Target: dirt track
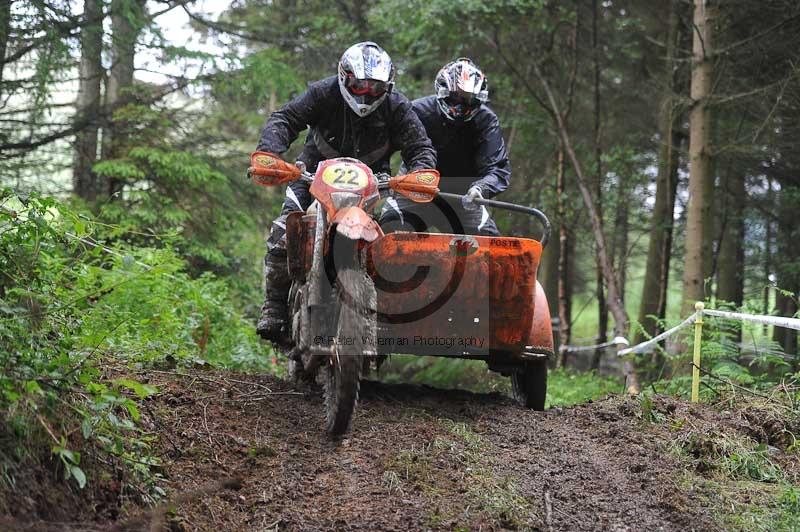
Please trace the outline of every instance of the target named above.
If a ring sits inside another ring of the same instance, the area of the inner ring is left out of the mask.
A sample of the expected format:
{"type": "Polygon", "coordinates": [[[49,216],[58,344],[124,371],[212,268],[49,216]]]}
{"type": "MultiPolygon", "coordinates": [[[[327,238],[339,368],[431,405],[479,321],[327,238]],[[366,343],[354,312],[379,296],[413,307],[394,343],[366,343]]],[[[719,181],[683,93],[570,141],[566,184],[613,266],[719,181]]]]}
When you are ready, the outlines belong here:
{"type": "Polygon", "coordinates": [[[502,396],[438,390],[420,386],[365,383],[352,433],[340,443],[329,442],[321,433],[322,400],[320,393],[292,394],[293,385],[267,378],[204,373],[204,380],[159,375],[151,381],[162,389],[149,409],[159,420],[163,455],[172,501],[167,511],[146,513],[115,527],[133,530],[419,530],[423,529],[662,530],[715,529],[710,517],[677,486],[677,467],[663,450],[664,436],[642,428],[636,401],[613,399],[570,409],[533,412],[521,409],[502,396]]]}
{"type": "MultiPolygon", "coordinates": [[[[160,390],[142,407],[142,426],[157,437],[156,450],[164,466],[168,500],[156,508],[119,507],[132,492],[115,479],[96,475],[84,491],[43,470],[4,502],[12,515],[0,518],[0,530],[142,531],[389,530],[720,530],[706,504],[721,505],[716,493],[683,481],[691,466],[667,449],[692,428],[694,449],[703,453],[703,432],[729,433],[784,447],[786,431],[761,412],[719,410],[707,405],[691,405],[669,398],[654,398],[645,414],[640,400],[616,397],[572,408],[534,412],[522,409],[500,394],[476,394],[414,386],[365,382],[353,429],[347,438],[334,444],[322,433],[322,399],[320,391],[298,391],[293,384],[267,377],[208,372],[185,374],[157,372],[144,376],[160,390]],[[659,417],[657,424],[641,419],[659,417]]],[[[791,475],[800,476],[798,460],[781,454],[791,475]]]]}

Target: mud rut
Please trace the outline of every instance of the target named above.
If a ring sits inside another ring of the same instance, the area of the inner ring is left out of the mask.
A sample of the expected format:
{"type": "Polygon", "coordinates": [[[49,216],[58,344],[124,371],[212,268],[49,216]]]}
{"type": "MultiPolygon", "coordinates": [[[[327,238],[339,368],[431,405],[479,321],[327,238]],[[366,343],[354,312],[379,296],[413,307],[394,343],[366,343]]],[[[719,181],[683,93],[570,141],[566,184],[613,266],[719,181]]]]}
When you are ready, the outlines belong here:
{"type": "Polygon", "coordinates": [[[137,530],[417,530],[421,529],[660,530],[714,529],[706,512],[678,489],[677,465],[664,453],[664,435],[641,429],[634,401],[616,398],[578,407],[537,412],[521,409],[499,394],[484,395],[414,386],[364,382],[353,429],[347,438],[335,444],[322,435],[322,397],[311,389],[299,394],[292,384],[270,378],[214,373],[181,376],[153,374],[150,381],[161,390],[150,402],[145,422],[160,434],[160,446],[171,502],[98,529],[137,530]]]}

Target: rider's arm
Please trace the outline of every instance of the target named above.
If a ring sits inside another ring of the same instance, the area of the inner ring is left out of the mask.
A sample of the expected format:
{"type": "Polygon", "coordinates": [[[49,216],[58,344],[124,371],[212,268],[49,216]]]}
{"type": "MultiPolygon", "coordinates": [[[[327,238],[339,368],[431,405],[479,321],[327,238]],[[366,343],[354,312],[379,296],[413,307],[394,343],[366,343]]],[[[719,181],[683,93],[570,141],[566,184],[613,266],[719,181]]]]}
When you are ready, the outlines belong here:
{"type": "Polygon", "coordinates": [[[491,112],[484,124],[481,124],[475,158],[480,178],[471,185],[479,187],[484,198],[490,198],[506,190],[509,184],[511,170],[507,152],[497,116],[491,112]]]}
{"type": "Polygon", "coordinates": [[[413,110],[411,103],[402,95],[400,100],[393,110],[391,129],[391,144],[400,148],[404,166],[408,172],[421,169],[436,169],[436,153],[423,125],[417,115],[413,110]]]}
{"type": "Polygon", "coordinates": [[[320,104],[324,97],[319,82],[309,85],[307,90],[271,114],[262,131],[257,150],[281,154],[287,150],[292,143],[307,126],[315,124],[318,120],[320,104]]]}

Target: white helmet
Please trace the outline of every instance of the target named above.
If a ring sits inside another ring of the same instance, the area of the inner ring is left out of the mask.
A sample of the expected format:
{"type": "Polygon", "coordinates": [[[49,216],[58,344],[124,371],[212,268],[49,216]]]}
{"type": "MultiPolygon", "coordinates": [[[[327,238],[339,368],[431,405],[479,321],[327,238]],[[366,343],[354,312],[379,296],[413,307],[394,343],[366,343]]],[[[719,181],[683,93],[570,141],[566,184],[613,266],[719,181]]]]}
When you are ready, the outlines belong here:
{"type": "Polygon", "coordinates": [[[488,101],[488,90],[486,77],[470,58],[461,57],[445,65],[438,73],[435,79],[434,89],[440,111],[447,118],[454,121],[468,121],[473,118],[475,110],[488,101]]]}
{"type": "Polygon", "coordinates": [[[346,50],[339,61],[338,70],[338,78],[341,94],[351,109],[360,117],[367,116],[378,107],[392,90],[394,85],[395,70],[390,57],[382,48],[373,42],[369,41],[355,44],[346,50]]]}

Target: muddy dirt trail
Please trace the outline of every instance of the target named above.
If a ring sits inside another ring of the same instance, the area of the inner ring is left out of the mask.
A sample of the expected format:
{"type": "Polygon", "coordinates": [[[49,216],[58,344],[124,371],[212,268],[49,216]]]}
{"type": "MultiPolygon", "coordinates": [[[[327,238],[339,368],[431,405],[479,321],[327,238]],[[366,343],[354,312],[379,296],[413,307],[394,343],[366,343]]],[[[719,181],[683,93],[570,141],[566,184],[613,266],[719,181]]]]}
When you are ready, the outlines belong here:
{"type": "Polygon", "coordinates": [[[664,448],[669,438],[666,429],[643,429],[636,400],[614,398],[572,408],[533,412],[518,407],[504,396],[440,390],[427,387],[365,382],[351,433],[339,443],[330,442],[322,432],[322,393],[310,390],[299,393],[293,384],[271,378],[206,372],[190,376],[151,374],[150,383],[160,387],[142,418],[158,433],[170,503],[114,523],[73,523],[74,530],[206,530],[211,531],[278,530],[490,530],[513,529],[566,530],[715,530],[708,512],[677,486],[679,468],[664,448]]]}

